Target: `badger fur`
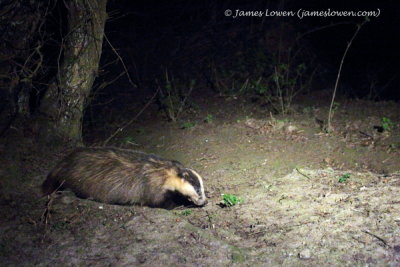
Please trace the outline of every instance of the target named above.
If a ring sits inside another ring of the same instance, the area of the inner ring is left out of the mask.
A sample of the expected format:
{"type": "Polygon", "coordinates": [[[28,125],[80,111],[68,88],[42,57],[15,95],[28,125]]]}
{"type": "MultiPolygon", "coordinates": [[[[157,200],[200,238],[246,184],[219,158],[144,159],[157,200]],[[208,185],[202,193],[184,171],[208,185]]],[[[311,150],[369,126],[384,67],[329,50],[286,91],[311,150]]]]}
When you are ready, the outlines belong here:
{"type": "Polygon", "coordinates": [[[115,204],[136,204],[152,206],[170,207],[178,196],[184,197],[191,202],[198,206],[206,205],[206,200],[202,178],[196,171],[184,167],[180,162],[163,159],[157,156],[136,151],[110,147],[112,148],[78,148],[66,157],[51,171],[42,185],[43,194],[48,195],[59,189],[69,188],[80,197],[93,199],[101,202],[115,204]]]}

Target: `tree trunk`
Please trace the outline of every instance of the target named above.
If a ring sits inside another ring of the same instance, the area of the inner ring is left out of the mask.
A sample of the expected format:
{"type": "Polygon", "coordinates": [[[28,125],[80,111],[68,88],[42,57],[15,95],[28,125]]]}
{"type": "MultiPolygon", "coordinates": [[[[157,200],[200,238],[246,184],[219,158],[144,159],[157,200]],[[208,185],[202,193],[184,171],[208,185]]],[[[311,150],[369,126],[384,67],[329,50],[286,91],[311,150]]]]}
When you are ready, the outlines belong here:
{"type": "Polygon", "coordinates": [[[47,140],[60,140],[76,143],[82,143],[82,121],[85,102],[88,97],[95,78],[96,78],[101,54],[105,22],[107,17],[106,8],[106,4],[107,0],[73,0],[64,2],[68,11],[68,33],[64,40],[64,47],[63,60],[54,83],[50,85],[46,93],[41,102],[40,110],[44,118],[40,121],[41,127],[41,137],[47,140]]]}

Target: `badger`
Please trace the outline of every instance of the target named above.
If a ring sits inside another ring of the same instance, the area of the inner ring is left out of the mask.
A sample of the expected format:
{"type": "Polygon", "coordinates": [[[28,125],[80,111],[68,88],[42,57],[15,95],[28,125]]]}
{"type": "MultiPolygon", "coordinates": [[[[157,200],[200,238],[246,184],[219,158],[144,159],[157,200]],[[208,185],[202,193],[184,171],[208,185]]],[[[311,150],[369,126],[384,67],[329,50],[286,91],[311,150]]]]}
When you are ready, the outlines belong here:
{"type": "Polygon", "coordinates": [[[78,197],[87,198],[106,203],[127,205],[136,204],[157,207],[171,208],[179,204],[184,204],[192,203],[198,206],[203,206],[207,203],[202,178],[194,169],[185,168],[179,161],[164,159],[158,156],[133,150],[110,147],[93,147],[91,148],[78,148],[62,160],[48,175],[42,186],[43,195],[49,195],[57,190],[69,189],[75,193],[78,197]],[[182,201],[190,200],[188,203],[182,201]]]}

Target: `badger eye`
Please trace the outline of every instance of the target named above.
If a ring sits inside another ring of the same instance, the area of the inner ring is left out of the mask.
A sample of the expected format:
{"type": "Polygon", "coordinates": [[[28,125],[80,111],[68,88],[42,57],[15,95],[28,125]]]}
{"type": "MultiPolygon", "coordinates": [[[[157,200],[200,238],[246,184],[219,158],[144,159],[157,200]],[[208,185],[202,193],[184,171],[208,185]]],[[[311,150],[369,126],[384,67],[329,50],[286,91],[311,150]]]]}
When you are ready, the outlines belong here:
{"type": "Polygon", "coordinates": [[[190,175],[186,172],[182,172],[181,175],[181,177],[186,178],[190,177],[188,176],[190,175]]]}

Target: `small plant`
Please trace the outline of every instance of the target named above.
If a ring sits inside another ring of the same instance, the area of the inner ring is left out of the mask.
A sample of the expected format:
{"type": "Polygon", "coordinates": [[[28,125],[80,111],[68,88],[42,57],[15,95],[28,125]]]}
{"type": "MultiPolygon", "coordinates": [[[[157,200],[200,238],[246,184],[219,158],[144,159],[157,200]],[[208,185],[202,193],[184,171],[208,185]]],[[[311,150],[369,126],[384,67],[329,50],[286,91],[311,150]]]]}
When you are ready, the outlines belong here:
{"type": "Polygon", "coordinates": [[[338,182],[340,183],[344,183],[348,181],[347,180],[350,178],[351,174],[349,173],[347,173],[343,175],[339,178],[338,182]]]}
{"type": "Polygon", "coordinates": [[[332,111],[332,112],[336,112],[339,108],[340,107],[340,103],[336,102],[333,102],[332,111]]]}
{"type": "Polygon", "coordinates": [[[383,117],[382,120],[382,127],[384,131],[389,131],[393,130],[394,126],[395,128],[395,123],[393,121],[386,117],[383,117]]]}
{"type": "Polygon", "coordinates": [[[181,126],[182,129],[189,129],[194,127],[195,125],[195,123],[191,122],[184,122],[181,126]]]}
{"type": "Polygon", "coordinates": [[[274,68],[270,70],[272,72],[263,81],[261,77],[259,79],[251,81],[249,87],[250,88],[267,103],[271,105],[275,110],[283,114],[288,113],[291,109],[291,107],[294,97],[305,88],[309,87],[312,81],[315,70],[308,74],[305,63],[298,64],[294,64],[287,62],[289,63],[281,63],[275,64],[274,68]]]}
{"type": "Polygon", "coordinates": [[[289,123],[289,119],[285,118],[286,119],[275,119],[275,123],[276,122],[280,124],[285,124],[289,123]]]}
{"type": "Polygon", "coordinates": [[[192,210],[190,209],[186,209],[182,211],[181,214],[183,216],[188,216],[192,214],[192,210]]]}
{"type": "Polygon", "coordinates": [[[261,83],[261,78],[258,79],[258,80],[251,83],[250,85],[253,90],[258,94],[261,95],[265,95],[267,92],[269,88],[267,85],[261,83]]]}
{"type": "MultiPolygon", "coordinates": [[[[249,79],[248,75],[245,70],[246,68],[244,64],[237,62],[237,66],[232,66],[228,69],[220,68],[216,67],[214,63],[211,64],[211,78],[213,85],[215,91],[221,96],[235,96],[240,95],[246,93],[249,87],[249,79]]],[[[239,57],[240,62],[243,57],[239,57]]]]}
{"type": "Polygon", "coordinates": [[[208,114],[204,120],[206,123],[212,123],[214,120],[214,116],[212,114],[208,114]]]}
{"type": "Polygon", "coordinates": [[[187,83],[170,76],[166,70],[164,84],[160,85],[160,92],[158,96],[158,101],[160,106],[165,112],[168,119],[175,122],[183,111],[189,107],[187,100],[196,84],[196,80],[190,80],[188,85],[187,83]]]}
{"type": "Polygon", "coordinates": [[[243,203],[243,199],[235,195],[231,194],[223,194],[222,197],[222,205],[226,207],[230,207],[238,204],[243,203]]]}

